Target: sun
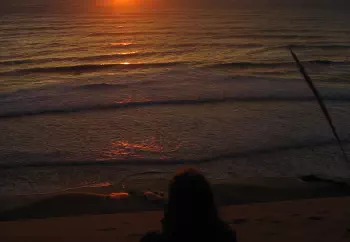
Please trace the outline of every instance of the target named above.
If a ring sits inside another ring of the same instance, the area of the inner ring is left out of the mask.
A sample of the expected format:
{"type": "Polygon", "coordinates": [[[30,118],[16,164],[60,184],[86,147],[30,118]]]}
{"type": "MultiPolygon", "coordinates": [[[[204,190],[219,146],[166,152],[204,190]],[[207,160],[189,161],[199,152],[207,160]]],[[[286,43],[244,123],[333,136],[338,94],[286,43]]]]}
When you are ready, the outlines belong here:
{"type": "Polygon", "coordinates": [[[119,4],[125,5],[126,4],[130,4],[131,2],[131,0],[114,0],[114,2],[113,0],[114,4],[118,5],[119,4]]]}
{"type": "Polygon", "coordinates": [[[133,5],[134,1],[135,0],[97,0],[97,5],[100,6],[110,7],[117,6],[122,6],[133,5]]]}

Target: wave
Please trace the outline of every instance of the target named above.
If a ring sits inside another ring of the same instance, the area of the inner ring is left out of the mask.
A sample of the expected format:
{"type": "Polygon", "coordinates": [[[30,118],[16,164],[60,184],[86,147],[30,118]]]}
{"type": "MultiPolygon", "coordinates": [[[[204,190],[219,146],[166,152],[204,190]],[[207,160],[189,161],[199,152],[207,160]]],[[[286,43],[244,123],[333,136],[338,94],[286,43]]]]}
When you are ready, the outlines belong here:
{"type": "Polygon", "coordinates": [[[176,32],[174,31],[137,31],[133,32],[107,32],[95,33],[91,33],[87,36],[92,37],[100,37],[117,36],[129,36],[148,35],[165,35],[176,34],[176,32]]]}
{"type": "Polygon", "coordinates": [[[76,61],[86,61],[105,60],[112,60],[118,58],[137,57],[143,57],[157,55],[165,55],[182,54],[186,52],[184,51],[178,50],[174,50],[172,51],[168,51],[148,52],[136,52],[138,51],[133,52],[133,51],[121,53],[110,54],[96,55],[95,56],[79,57],[75,58],[76,61]]]}
{"type": "Polygon", "coordinates": [[[60,31],[64,33],[67,33],[64,31],[70,31],[74,30],[79,29],[79,26],[62,26],[64,25],[58,26],[41,26],[23,27],[17,24],[16,28],[4,28],[3,31],[10,36],[18,36],[18,33],[25,34],[34,34],[40,31],[40,34],[50,34],[60,31]]]}
{"type": "Polygon", "coordinates": [[[306,62],[312,64],[327,65],[335,65],[339,64],[342,65],[350,64],[350,62],[341,61],[337,61],[323,60],[314,60],[312,61],[311,61],[306,62]]]}
{"type": "Polygon", "coordinates": [[[25,59],[21,60],[12,60],[2,61],[0,62],[0,66],[10,66],[14,65],[29,64],[33,63],[33,59],[25,59]]]}
{"type": "MultiPolygon", "coordinates": [[[[265,29],[261,30],[261,32],[266,33],[300,33],[298,34],[303,33],[309,33],[315,31],[314,29],[292,29],[281,28],[277,29],[265,29]]],[[[255,28],[254,30],[256,30],[255,28]]]]}
{"type": "MultiPolygon", "coordinates": [[[[217,30],[215,31],[191,31],[185,32],[183,33],[187,36],[192,36],[201,38],[202,37],[208,37],[216,39],[227,38],[234,38],[261,39],[314,39],[322,39],[326,36],[322,35],[309,35],[294,33],[296,34],[287,34],[283,32],[277,33],[255,33],[259,30],[246,32],[233,33],[229,31],[217,30]]],[[[237,28],[233,29],[237,31],[237,28]]],[[[241,29],[244,30],[244,28],[241,29]]]]}
{"type": "Polygon", "coordinates": [[[199,43],[195,46],[200,46],[211,47],[215,46],[219,47],[236,48],[240,49],[243,48],[261,48],[265,45],[261,44],[253,43],[218,43],[212,42],[214,43],[199,43]]]}
{"type": "Polygon", "coordinates": [[[105,45],[104,48],[107,49],[124,49],[132,47],[144,47],[145,45],[146,44],[134,43],[125,42],[122,42],[118,43],[110,43],[105,45]]]}
{"type": "Polygon", "coordinates": [[[295,63],[290,62],[282,63],[284,62],[278,63],[262,63],[244,62],[233,62],[231,63],[226,63],[214,64],[207,67],[212,68],[235,68],[233,67],[240,68],[261,68],[268,67],[266,68],[277,67],[288,67],[294,64],[295,63]]]}
{"type": "Polygon", "coordinates": [[[308,45],[298,44],[291,44],[293,45],[285,46],[285,48],[289,47],[295,49],[311,49],[315,48],[320,49],[350,49],[350,45],[344,44],[312,44],[308,45]]]}
{"type": "MultiPolygon", "coordinates": [[[[85,112],[92,111],[97,111],[118,109],[135,108],[145,107],[164,106],[173,106],[211,104],[219,103],[232,102],[312,102],[316,100],[313,96],[283,97],[278,96],[274,97],[269,96],[267,97],[237,97],[215,98],[192,99],[178,100],[165,100],[151,101],[129,102],[125,102],[106,104],[99,104],[87,106],[69,107],[56,108],[52,109],[47,109],[27,111],[13,111],[7,112],[0,114],[0,119],[16,118],[20,117],[31,116],[47,115],[54,114],[64,114],[85,112]]],[[[339,102],[350,102],[350,96],[342,96],[326,97],[326,96],[322,99],[326,101],[339,102]]],[[[111,86],[107,84],[97,84],[95,85],[85,86],[85,88],[90,88],[94,89],[103,88],[110,88],[111,86]]]]}
{"type": "MultiPolygon", "coordinates": [[[[41,31],[45,33],[48,32],[58,31],[75,30],[91,28],[93,29],[97,27],[99,27],[99,25],[95,24],[90,24],[84,23],[86,24],[78,23],[70,24],[58,22],[57,25],[43,26],[25,26],[17,25],[16,28],[10,27],[5,27],[1,29],[6,33],[14,33],[18,34],[18,32],[34,32],[41,31]]],[[[123,28],[123,26],[113,26],[114,29],[119,28],[123,28]]],[[[51,20],[50,23],[56,23],[53,21],[51,20]]],[[[42,24],[41,21],[39,25],[42,24]]]]}
{"type": "MultiPolygon", "coordinates": [[[[211,42],[202,42],[198,41],[198,42],[183,43],[169,44],[164,45],[164,47],[175,48],[181,48],[202,47],[212,47],[214,46],[234,48],[260,48],[265,46],[263,44],[253,43],[231,43],[211,42]]],[[[112,49],[117,49],[130,47],[141,46],[139,47],[146,46],[144,44],[126,43],[116,43],[114,44],[110,44],[105,48],[112,49]]],[[[186,50],[176,50],[179,52],[184,52],[188,50],[186,50]]],[[[156,46],[152,46],[155,48],[159,47],[158,45],[154,45],[156,46]]],[[[147,44],[148,47],[150,45],[148,44],[147,44]]]]}
{"type": "Polygon", "coordinates": [[[127,84],[112,84],[102,83],[98,83],[96,84],[88,84],[75,87],[75,89],[90,90],[96,90],[113,89],[120,89],[129,87],[129,85],[127,84]]]}
{"type": "Polygon", "coordinates": [[[210,46],[213,45],[226,47],[245,48],[260,48],[264,46],[263,44],[249,43],[241,43],[237,44],[229,43],[212,43],[214,44],[209,44],[210,46]]]}
{"type": "Polygon", "coordinates": [[[189,43],[181,43],[168,45],[169,47],[176,48],[196,47],[200,47],[207,46],[205,47],[217,46],[238,47],[244,48],[255,47],[262,47],[264,46],[259,44],[245,43],[240,43],[236,44],[228,43],[224,43],[216,42],[218,43],[213,42],[209,43],[201,42],[193,42],[189,43]]]}
{"type": "Polygon", "coordinates": [[[136,52],[138,51],[133,52],[129,52],[125,51],[127,52],[121,53],[107,54],[95,55],[80,57],[62,57],[46,58],[28,59],[12,60],[0,61],[0,66],[8,66],[26,64],[36,64],[52,62],[69,61],[75,62],[86,61],[109,60],[119,59],[131,57],[145,57],[154,55],[158,55],[179,54],[184,53],[184,51],[174,51],[152,52],[136,52]]]}
{"type": "Polygon", "coordinates": [[[322,42],[320,43],[311,43],[307,45],[305,44],[293,44],[287,45],[267,46],[261,46],[261,48],[256,50],[252,50],[246,54],[251,55],[265,52],[275,50],[284,50],[284,51],[291,48],[293,49],[302,50],[319,49],[327,50],[346,50],[350,49],[350,45],[342,44],[326,44],[322,42]]]}
{"type": "MultiPolygon", "coordinates": [[[[329,140],[327,141],[302,143],[293,145],[288,145],[244,151],[225,153],[215,155],[207,157],[198,158],[194,159],[152,159],[113,159],[100,161],[96,160],[84,160],[56,161],[48,162],[47,160],[37,161],[33,161],[30,163],[15,163],[17,164],[10,163],[4,164],[0,164],[0,169],[32,168],[43,167],[75,167],[98,166],[107,166],[130,165],[146,166],[153,165],[162,165],[166,166],[171,165],[196,165],[218,161],[226,159],[232,159],[244,157],[253,157],[259,155],[271,154],[279,152],[304,149],[310,149],[319,147],[330,146],[337,146],[337,142],[334,140],[329,140]]],[[[350,140],[342,140],[342,143],[346,144],[350,144],[350,140]]]]}
{"type": "MultiPolygon", "coordinates": [[[[319,36],[324,34],[324,32],[320,29],[314,29],[310,28],[304,29],[297,28],[299,29],[291,28],[290,29],[284,28],[280,28],[276,29],[267,29],[259,30],[263,33],[281,34],[284,35],[287,33],[290,33],[290,35],[297,35],[301,36],[306,33],[307,34],[313,34],[319,36]]],[[[330,29],[332,30],[327,30],[327,35],[334,34],[332,35],[341,34],[347,34],[350,32],[347,30],[342,30],[330,29]]],[[[249,29],[252,31],[258,31],[256,28],[254,29],[249,29]]]]}
{"type": "Polygon", "coordinates": [[[39,74],[48,74],[55,73],[60,74],[64,73],[73,74],[80,74],[84,72],[94,72],[101,71],[109,69],[124,70],[146,68],[146,69],[151,68],[157,68],[168,67],[186,64],[185,62],[163,62],[159,63],[147,63],[131,64],[127,63],[111,64],[89,64],[83,65],[65,66],[34,68],[18,69],[14,71],[6,72],[0,72],[0,76],[14,76],[18,75],[39,74]]]}
{"type": "MultiPolygon", "coordinates": [[[[268,34],[270,33],[262,34],[241,33],[237,34],[227,34],[227,32],[219,31],[221,32],[215,31],[186,31],[181,33],[187,36],[197,36],[198,38],[207,37],[214,38],[212,37],[219,38],[239,38],[262,39],[322,39],[326,36],[320,35],[311,35],[289,34],[282,33],[278,34],[268,34]]],[[[91,33],[87,36],[92,37],[99,37],[120,36],[136,36],[143,35],[141,36],[150,35],[176,35],[180,32],[176,31],[136,31],[132,32],[101,32],[91,33]]]]}
{"type": "MultiPolygon", "coordinates": [[[[263,68],[267,68],[290,67],[295,65],[295,63],[293,62],[281,62],[267,63],[241,62],[234,62],[230,63],[226,63],[214,64],[206,67],[213,68],[263,68]]],[[[329,65],[349,65],[350,63],[350,62],[346,61],[341,61],[321,60],[310,60],[308,61],[303,61],[304,64],[308,64],[329,65]]]]}
{"type": "Polygon", "coordinates": [[[226,35],[226,34],[221,36],[224,38],[238,38],[257,39],[306,39],[310,40],[315,39],[322,39],[326,36],[316,35],[308,35],[288,34],[232,34],[226,35]]]}

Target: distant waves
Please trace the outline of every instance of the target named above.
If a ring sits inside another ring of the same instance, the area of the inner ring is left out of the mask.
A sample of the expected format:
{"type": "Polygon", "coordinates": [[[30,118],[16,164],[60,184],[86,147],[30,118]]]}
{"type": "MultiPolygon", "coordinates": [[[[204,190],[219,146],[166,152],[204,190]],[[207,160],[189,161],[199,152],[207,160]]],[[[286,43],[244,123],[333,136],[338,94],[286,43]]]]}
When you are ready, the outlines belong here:
{"type": "MultiPolygon", "coordinates": [[[[55,114],[65,114],[81,112],[109,110],[114,109],[137,108],[143,107],[164,106],[192,105],[213,104],[217,103],[218,104],[228,102],[299,102],[314,102],[315,98],[312,96],[286,97],[276,96],[270,97],[236,97],[214,98],[191,99],[175,100],[165,100],[143,101],[129,101],[106,104],[101,104],[82,106],[65,107],[48,109],[40,109],[28,111],[12,111],[0,113],[0,119],[16,118],[18,117],[33,116],[55,114]]],[[[124,85],[94,84],[80,87],[91,90],[95,89],[96,90],[116,88],[125,88],[124,85]]],[[[329,97],[324,97],[324,101],[341,102],[350,102],[350,96],[337,96],[329,97]]]]}
{"type": "MultiPolygon", "coordinates": [[[[142,69],[173,67],[181,65],[189,65],[208,68],[281,68],[293,68],[296,64],[293,62],[273,62],[269,63],[259,62],[239,62],[223,63],[208,65],[198,62],[193,63],[189,62],[182,62],[170,62],[148,63],[140,63],[132,64],[127,62],[111,64],[88,64],[65,66],[43,67],[25,68],[21,69],[21,68],[12,71],[4,72],[0,72],[0,76],[11,76],[35,74],[48,74],[53,73],[60,74],[82,74],[91,72],[95,72],[107,70],[119,70],[142,69]]],[[[350,61],[315,60],[310,60],[308,61],[304,61],[305,64],[322,65],[350,65],[350,61]]],[[[111,59],[121,56],[119,55],[102,55],[104,56],[84,57],[80,59],[86,59],[111,58],[111,59]]],[[[15,62],[13,63],[22,64],[31,61],[27,60],[15,62]]],[[[0,64],[9,64],[12,62],[1,62],[0,64]]]]}
{"type": "MultiPolygon", "coordinates": [[[[215,64],[208,67],[215,68],[236,68],[234,67],[241,68],[275,68],[280,67],[285,68],[292,67],[296,66],[294,62],[277,62],[273,63],[249,62],[234,62],[230,63],[225,63],[215,64]]],[[[308,61],[304,61],[303,63],[307,64],[324,65],[350,65],[350,62],[346,61],[341,61],[321,60],[312,60],[308,61]]]]}
{"type": "Polygon", "coordinates": [[[84,65],[64,66],[50,67],[36,68],[32,68],[20,69],[13,71],[0,73],[0,76],[23,75],[33,74],[38,73],[61,73],[80,74],[88,72],[94,72],[101,71],[109,69],[128,69],[151,68],[160,68],[184,64],[186,63],[180,62],[166,62],[162,63],[150,63],[132,64],[128,63],[112,64],[88,64],[84,65]]]}

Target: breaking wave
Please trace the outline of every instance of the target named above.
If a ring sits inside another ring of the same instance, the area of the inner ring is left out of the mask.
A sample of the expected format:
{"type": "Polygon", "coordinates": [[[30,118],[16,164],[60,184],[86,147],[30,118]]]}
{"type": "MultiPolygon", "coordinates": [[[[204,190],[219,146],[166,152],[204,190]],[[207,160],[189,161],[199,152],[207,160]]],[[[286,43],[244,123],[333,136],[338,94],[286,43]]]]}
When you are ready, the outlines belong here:
{"type": "MultiPolygon", "coordinates": [[[[97,111],[117,109],[136,108],[142,107],[165,106],[193,105],[210,104],[230,102],[312,102],[316,99],[312,96],[285,97],[277,96],[274,97],[268,96],[266,97],[236,97],[214,98],[193,99],[171,100],[161,100],[133,102],[125,102],[105,104],[100,104],[81,106],[46,109],[42,109],[30,111],[13,111],[2,113],[0,115],[0,119],[42,115],[57,114],[65,114],[92,111],[97,111]]],[[[94,89],[115,88],[123,88],[123,85],[95,84],[85,85],[78,88],[94,89]]],[[[324,101],[343,102],[350,102],[350,97],[346,96],[338,96],[324,97],[324,101]]]]}
{"type": "Polygon", "coordinates": [[[14,71],[0,73],[0,76],[14,76],[19,75],[40,74],[48,74],[52,73],[61,74],[77,74],[91,72],[95,72],[114,69],[117,70],[123,70],[138,69],[142,68],[144,69],[169,67],[187,64],[184,62],[164,62],[162,63],[149,63],[131,64],[127,63],[111,64],[88,64],[84,65],[62,66],[50,67],[36,68],[32,68],[18,69],[14,71]]]}

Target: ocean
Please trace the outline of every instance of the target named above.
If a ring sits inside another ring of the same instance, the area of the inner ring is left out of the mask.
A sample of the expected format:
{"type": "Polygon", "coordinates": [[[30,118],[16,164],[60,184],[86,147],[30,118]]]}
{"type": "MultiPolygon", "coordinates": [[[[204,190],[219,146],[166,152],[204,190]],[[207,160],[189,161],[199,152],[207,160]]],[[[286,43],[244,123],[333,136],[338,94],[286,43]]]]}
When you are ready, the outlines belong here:
{"type": "Polygon", "coordinates": [[[312,93],[298,71],[288,49],[292,48],[302,61],[323,97],[346,149],[349,153],[350,125],[350,16],[347,11],[322,8],[290,9],[277,7],[268,9],[195,9],[188,10],[162,9],[127,12],[89,13],[37,13],[33,14],[21,13],[1,14],[0,22],[0,195],[50,193],[78,187],[114,184],[130,184],[169,177],[182,166],[195,166],[202,170],[213,183],[241,177],[296,177],[312,174],[334,179],[349,178],[350,165],[345,162],[329,126],[312,93]]]}

